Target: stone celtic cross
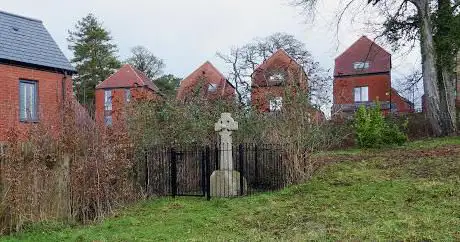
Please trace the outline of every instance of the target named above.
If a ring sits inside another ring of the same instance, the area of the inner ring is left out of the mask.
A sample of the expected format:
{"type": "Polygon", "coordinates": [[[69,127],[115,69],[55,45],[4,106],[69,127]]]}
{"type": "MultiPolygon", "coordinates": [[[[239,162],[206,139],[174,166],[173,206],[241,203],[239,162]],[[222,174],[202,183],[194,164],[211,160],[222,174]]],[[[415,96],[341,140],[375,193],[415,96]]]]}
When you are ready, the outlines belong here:
{"type": "Polygon", "coordinates": [[[238,122],[235,122],[230,113],[221,113],[221,117],[215,125],[215,132],[219,132],[220,138],[220,170],[233,170],[232,144],[232,131],[238,130],[238,122]]]}

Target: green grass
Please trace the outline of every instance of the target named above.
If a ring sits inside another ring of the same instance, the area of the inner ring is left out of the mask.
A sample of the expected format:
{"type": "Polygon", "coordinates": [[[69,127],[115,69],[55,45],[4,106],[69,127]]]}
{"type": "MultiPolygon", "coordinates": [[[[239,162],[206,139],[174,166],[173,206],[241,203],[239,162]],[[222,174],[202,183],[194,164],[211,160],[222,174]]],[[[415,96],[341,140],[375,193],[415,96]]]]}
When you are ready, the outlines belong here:
{"type": "Polygon", "coordinates": [[[418,148],[436,148],[441,146],[450,145],[460,145],[460,136],[456,136],[458,137],[435,138],[434,138],[423,140],[418,141],[410,142],[405,145],[405,147],[418,148]]]}
{"type": "Polygon", "coordinates": [[[410,142],[409,142],[402,146],[396,146],[385,147],[378,149],[368,149],[350,148],[342,150],[336,150],[324,152],[320,152],[314,155],[320,156],[337,155],[354,155],[362,153],[379,153],[388,150],[400,149],[404,150],[409,149],[434,149],[438,147],[446,146],[451,145],[460,145],[460,136],[455,137],[437,138],[432,138],[410,142]]]}
{"type": "MultiPolygon", "coordinates": [[[[291,187],[280,192],[233,199],[215,199],[208,201],[198,198],[166,198],[144,202],[123,210],[101,223],[90,226],[74,226],[51,224],[35,225],[24,233],[2,238],[3,241],[165,241],[261,241],[280,240],[293,241],[316,240],[323,241],[354,240],[397,240],[418,241],[422,240],[453,241],[460,241],[460,138],[447,138],[412,143],[398,149],[365,151],[372,154],[363,159],[353,159],[328,165],[319,171],[307,184],[291,187]]],[[[361,152],[350,152],[345,157],[359,156],[361,152]]]]}

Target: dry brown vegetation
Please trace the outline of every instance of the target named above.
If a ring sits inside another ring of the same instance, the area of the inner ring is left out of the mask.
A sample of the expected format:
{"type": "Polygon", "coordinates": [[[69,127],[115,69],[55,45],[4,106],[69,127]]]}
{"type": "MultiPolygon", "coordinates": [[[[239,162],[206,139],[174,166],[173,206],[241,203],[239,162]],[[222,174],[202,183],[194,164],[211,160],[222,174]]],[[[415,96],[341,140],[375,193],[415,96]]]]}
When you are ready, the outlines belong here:
{"type": "Polygon", "coordinates": [[[283,97],[283,107],[282,111],[270,113],[261,113],[251,107],[242,107],[224,100],[216,100],[210,101],[197,96],[188,98],[186,103],[174,100],[167,100],[163,102],[147,102],[137,103],[130,111],[128,123],[132,138],[137,149],[163,144],[172,145],[177,144],[214,145],[218,138],[213,125],[219,119],[221,112],[230,112],[235,121],[239,122],[239,130],[233,133],[234,143],[259,144],[273,144],[280,145],[287,156],[284,160],[289,184],[303,182],[311,176],[315,160],[309,159],[312,152],[340,147],[344,141],[352,137],[352,131],[347,124],[337,124],[317,119],[316,115],[317,109],[310,105],[307,97],[299,87],[294,85],[285,86],[283,97]]]}
{"type": "Polygon", "coordinates": [[[93,122],[84,122],[85,113],[76,112],[68,105],[69,109],[65,118],[63,131],[59,137],[52,136],[48,131],[46,124],[41,123],[33,126],[25,135],[13,129],[9,130],[8,141],[5,146],[5,152],[1,155],[0,186],[0,234],[19,230],[26,224],[34,222],[53,220],[76,221],[84,223],[101,218],[112,210],[116,206],[137,200],[141,194],[132,179],[133,173],[131,169],[133,162],[129,157],[131,147],[126,131],[122,129],[108,130],[96,127],[93,122]]]}

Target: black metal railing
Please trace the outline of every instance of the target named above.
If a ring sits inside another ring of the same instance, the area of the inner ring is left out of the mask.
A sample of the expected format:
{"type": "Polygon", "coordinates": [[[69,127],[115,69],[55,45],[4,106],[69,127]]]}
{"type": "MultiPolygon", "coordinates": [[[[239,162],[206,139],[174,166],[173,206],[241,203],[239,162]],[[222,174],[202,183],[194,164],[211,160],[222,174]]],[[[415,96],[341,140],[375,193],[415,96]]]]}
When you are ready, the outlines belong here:
{"type": "MultiPolygon", "coordinates": [[[[341,112],[339,111],[346,112],[353,112],[358,111],[359,107],[363,106],[367,108],[376,107],[377,103],[373,101],[369,101],[367,102],[358,102],[346,104],[334,104],[332,108],[333,113],[334,112],[341,112]]],[[[395,108],[394,104],[392,104],[388,101],[382,101],[378,104],[380,104],[380,109],[382,110],[386,110],[390,109],[390,106],[393,110],[395,108]]]]}
{"type": "Polygon", "coordinates": [[[144,188],[145,193],[149,196],[196,196],[209,198],[213,195],[219,194],[220,197],[233,197],[237,189],[237,196],[250,195],[260,192],[275,191],[284,188],[287,183],[285,166],[283,156],[284,152],[281,146],[270,144],[252,144],[220,145],[209,146],[185,145],[177,145],[173,147],[157,146],[147,149],[139,156],[137,172],[138,180],[144,188]],[[223,154],[229,155],[230,150],[232,155],[232,166],[220,167],[221,159],[230,159],[223,154]],[[225,176],[226,171],[232,178],[240,181],[229,181],[225,176]],[[220,171],[222,175],[212,181],[211,177],[216,176],[220,171]],[[236,188],[231,183],[238,184],[236,188]]]}

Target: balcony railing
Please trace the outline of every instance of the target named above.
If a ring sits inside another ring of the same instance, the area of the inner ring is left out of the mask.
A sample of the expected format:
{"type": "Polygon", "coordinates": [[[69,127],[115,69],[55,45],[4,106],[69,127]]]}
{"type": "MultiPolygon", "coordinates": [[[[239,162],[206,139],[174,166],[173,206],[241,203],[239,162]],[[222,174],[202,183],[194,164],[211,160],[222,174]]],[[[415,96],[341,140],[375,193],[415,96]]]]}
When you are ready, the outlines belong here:
{"type": "MultiPolygon", "coordinates": [[[[346,112],[355,112],[360,106],[364,106],[367,108],[374,107],[378,104],[375,102],[355,102],[357,103],[347,104],[334,104],[332,108],[333,112],[341,112],[339,111],[346,112]]],[[[388,101],[383,101],[385,102],[380,102],[380,109],[383,110],[389,110],[390,108],[390,102],[388,101]]],[[[395,108],[395,104],[391,104],[393,110],[395,108]]]]}

